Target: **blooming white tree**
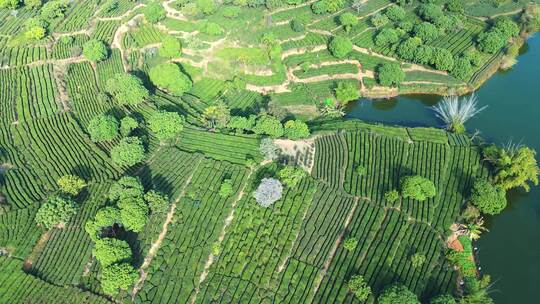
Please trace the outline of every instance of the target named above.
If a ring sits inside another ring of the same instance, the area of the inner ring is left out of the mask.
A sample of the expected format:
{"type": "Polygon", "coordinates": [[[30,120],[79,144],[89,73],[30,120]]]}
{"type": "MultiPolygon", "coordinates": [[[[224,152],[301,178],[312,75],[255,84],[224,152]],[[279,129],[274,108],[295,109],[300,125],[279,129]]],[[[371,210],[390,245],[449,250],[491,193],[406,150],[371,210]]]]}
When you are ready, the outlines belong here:
{"type": "Polygon", "coordinates": [[[283,187],[280,181],[276,179],[270,178],[263,178],[261,182],[256,190],[253,195],[259,204],[264,207],[268,207],[280,199],[282,195],[283,187]]]}

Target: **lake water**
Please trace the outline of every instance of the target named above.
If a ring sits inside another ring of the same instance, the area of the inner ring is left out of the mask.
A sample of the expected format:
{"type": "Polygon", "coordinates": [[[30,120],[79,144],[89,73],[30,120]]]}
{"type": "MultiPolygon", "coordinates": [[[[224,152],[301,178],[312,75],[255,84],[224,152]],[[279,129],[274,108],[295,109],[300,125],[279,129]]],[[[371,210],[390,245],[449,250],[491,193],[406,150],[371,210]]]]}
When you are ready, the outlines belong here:
{"type": "MultiPolygon", "coordinates": [[[[487,227],[490,231],[484,235],[476,245],[478,249],[478,262],[484,273],[490,274],[495,285],[491,294],[497,303],[540,303],[540,187],[535,187],[528,193],[516,191],[509,193],[509,207],[501,214],[488,219],[487,227]]],[[[510,71],[498,73],[476,92],[480,105],[488,105],[487,109],[465,125],[469,132],[480,131],[482,136],[488,141],[503,144],[511,141],[529,146],[540,152],[540,34],[528,40],[516,65],[510,71]]],[[[440,126],[440,122],[436,119],[429,107],[437,103],[442,98],[434,96],[404,96],[388,100],[376,101],[361,100],[353,105],[347,116],[373,122],[380,122],[410,126],[440,126]]]]}

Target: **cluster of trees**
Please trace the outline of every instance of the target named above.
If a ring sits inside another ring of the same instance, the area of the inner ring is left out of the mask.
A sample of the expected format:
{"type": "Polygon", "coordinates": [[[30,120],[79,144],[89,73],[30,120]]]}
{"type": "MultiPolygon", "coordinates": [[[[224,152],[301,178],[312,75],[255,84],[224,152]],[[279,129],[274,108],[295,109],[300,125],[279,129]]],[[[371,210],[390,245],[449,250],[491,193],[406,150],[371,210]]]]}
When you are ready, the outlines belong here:
{"type": "Polygon", "coordinates": [[[127,290],[138,278],[137,270],[130,264],[133,256],[132,250],[126,241],[115,238],[115,230],[121,227],[126,230],[137,233],[142,231],[148,221],[150,214],[158,214],[165,213],[169,207],[169,198],[164,194],[151,190],[145,193],[143,185],[137,177],[125,176],[112,185],[109,191],[108,200],[115,205],[105,207],[99,210],[93,219],[88,221],[85,226],[85,230],[94,242],[92,253],[95,258],[100,262],[102,269],[100,280],[103,291],[108,295],[115,295],[121,290],[127,290]]]}
{"type": "Polygon", "coordinates": [[[237,116],[230,116],[227,108],[223,105],[218,105],[209,107],[210,111],[205,110],[204,116],[208,126],[211,128],[224,128],[234,130],[239,133],[251,132],[260,135],[267,135],[273,138],[286,137],[292,140],[296,140],[309,137],[310,131],[306,123],[297,119],[293,120],[289,120],[282,124],[280,119],[265,112],[263,112],[258,115],[250,115],[249,117],[237,116]]]}
{"type": "Polygon", "coordinates": [[[179,66],[173,63],[162,63],[158,65],[151,68],[149,72],[149,76],[150,80],[153,84],[159,88],[163,89],[175,96],[182,96],[186,92],[190,90],[193,84],[189,76],[182,71],[179,66]]]}
{"type": "Polygon", "coordinates": [[[47,199],[45,203],[41,205],[37,212],[34,221],[40,226],[46,229],[50,229],[61,226],[68,222],[77,211],[78,207],[73,199],[80,193],[80,191],[86,187],[86,182],[78,176],[72,175],[64,175],[57,180],[57,185],[60,191],[47,199]]]}
{"type": "Polygon", "coordinates": [[[489,31],[479,34],[477,39],[478,45],[478,49],[482,51],[487,53],[492,54],[498,51],[505,46],[510,38],[518,36],[520,29],[518,25],[514,22],[506,17],[502,17],[497,19],[492,26],[489,31]]]}
{"type": "Polygon", "coordinates": [[[401,191],[395,189],[391,190],[385,193],[384,198],[389,202],[394,202],[398,200],[400,196],[404,198],[409,198],[420,201],[424,201],[428,199],[436,196],[437,192],[434,183],[430,180],[424,177],[417,175],[410,176],[406,176],[401,179],[400,185],[401,191]]]}

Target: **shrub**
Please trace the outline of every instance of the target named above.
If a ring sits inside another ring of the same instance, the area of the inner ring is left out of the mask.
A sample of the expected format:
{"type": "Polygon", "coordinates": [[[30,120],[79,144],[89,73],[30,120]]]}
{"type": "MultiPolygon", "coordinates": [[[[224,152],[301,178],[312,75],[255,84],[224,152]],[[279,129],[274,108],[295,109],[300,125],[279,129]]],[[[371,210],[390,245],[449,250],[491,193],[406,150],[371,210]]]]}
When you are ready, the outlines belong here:
{"type": "Polygon", "coordinates": [[[428,179],[418,175],[414,176],[408,176],[403,178],[401,182],[401,191],[403,198],[411,198],[419,201],[423,201],[436,195],[436,190],[435,186],[432,181],[428,179]]]}
{"type": "Polygon", "coordinates": [[[182,116],[175,112],[159,111],[152,115],[148,121],[148,126],[150,131],[161,141],[165,140],[170,139],[176,136],[183,130],[183,126],[184,120],[182,116]]]}
{"type": "Polygon", "coordinates": [[[140,162],[144,159],[144,148],[141,141],[138,137],[126,137],[121,139],[119,143],[111,149],[111,157],[114,163],[121,166],[131,166],[136,164],[140,162]]]}
{"type": "Polygon", "coordinates": [[[377,68],[378,81],[381,85],[386,86],[396,86],[400,84],[405,78],[405,74],[401,68],[398,63],[385,63],[377,68]]]}
{"type": "Polygon", "coordinates": [[[83,56],[87,59],[91,61],[98,62],[104,60],[108,57],[108,52],[107,48],[104,43],[96,39],[92,39],[87,42],[83,45],[83,56]]]}
{"type": "Polygon", "coordinates": [[[355,171],[359,176],[363,176],[367,174],[367,168],[361,165],[357,165],[355,169],[355,171]]]}
{"type": "Polygon", "coordinates": [[[63,198],[58,196],[48,198],[48,201],[39,207],[35,217],[35,221],[38,225],[43,227],[47,229],[51,229],[60,224],[66,223],[70,220],[72,216],[76,214],[77,208],[75,204],[72,200],[63,198]]]}
{"type": "Polygon", "coordinates": [[[378,299],[378,304],[420,304],[420,302],[415,294],[412,292],[405,286],[401,284],[394,284],[384,289],[378,299]]]}
{"type": "Polygon", "coordinates": [[[365,281],[363,276],[359,275],[353,275],[347,284],[347,285],[350,291],[355,295],[356,299],[362,302],[367,300],[368,298],[371,294],[371,289],[367,284],[365,281]]]}
{"type": "Polygon", "coordinates": [[[192,86],[192,82],[187,75],[184,74],[176,64],[170,63],[162,63],[150,69],[149,75],[151,82],[155,85],[168,91],[175,96],[179,96],[183,95],[186,91],[190,90],[192,86]]]}
{"type": "Polygon", "coordinates": [[[329,50],[334,57],[339,58],[339,59],[344,58],[351,52],[353,48],[353,44],[352,43],[348,38],[340,36],[337,36],[333,37],[328,47],[329,50]]]}
{"type": "Polygon", "coordinates": [[[108,80],[106,84],[106,91],[112,95],[121,105],[135,105],[139,104],[148,98],[149,94],[148,90],[144,87],[142,81],[137,77],[133,75],[124,73],[118,73],[108,80]]]}
{"type": "Polygon", "coordinates": [[[399,196],[400,196],[398,191],[394,189],[395,190],[390,190],[385,193],[384,196],[385,200],[388,202],[392,203],[396,202],[399,198],[399,196]]]}
{"type": "Polygon", "coordinates": [[[219,195],[224,198],[231,196],[233,192],[233,188],[232,181],[231,179],[225,179],[220,186],[219,195]]]}
{"type": "Polygon", "coordinates": [[[253,195],[256,200],[260,205],[264,207],[268,207],[281,198],[283,189],[282,185],[279,180],[274,179],[270,178],[262,178],[261,182],[256,190],[253,195]]]}
{"type": "Polygon", "coordinates": [[[85,181],[81,178],[77,176],[73,175],[64,175],[57,180],[57,184],[62,192],[70,195],[75,196],[79,194],[79,193],[86,185],[85,181]]]}
{"type": "Polygon", "coordinates": [[[418,253],[416,253],[411,256],[411,263],[413,268],[419,268],[424,264],[426,260],[426,256],[424,254],[418,253]]]}
{"type": "Polygon", "coordinates": [[[99,115],[91,119],[87,128],[89,134],[92,141],[95,142],[109,141],[115,138],[118,134],[119,123],[113,116],[107,115],[99,115]]]}
{"type": "Polygon", "coordinates": [[[353,237],[350,237],[346,239],[343,244],[344,249],[345,249],[351,252],[355,250],[358,244],[358,240],[357,239],[353,237]]]}
{"type": "Polygon", "coordinates": [[[358,85],[350,82],[340,81],[342,82],[338,82],[338,86],[334,89],[336,98],[340,103],[344,107],[349,101],[356,100],[360,97],[360,93],[359,90],[358,85]]]}
{"type": "Polygon", "coordinates": [[[305,29],[305,27],[304,23],[300,20],[296,18],[293,18],[290,22],[291,29],[296,32],[303,32],[305,29]]]}

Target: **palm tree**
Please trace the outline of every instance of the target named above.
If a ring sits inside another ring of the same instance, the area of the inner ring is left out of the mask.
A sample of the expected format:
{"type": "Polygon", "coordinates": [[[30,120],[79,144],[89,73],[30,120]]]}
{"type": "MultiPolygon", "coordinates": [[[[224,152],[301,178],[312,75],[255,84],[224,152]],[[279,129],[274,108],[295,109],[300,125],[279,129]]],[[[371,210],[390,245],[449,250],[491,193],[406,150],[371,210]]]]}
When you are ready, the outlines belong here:
{"type": "Polygon", "coordinates": [[[478,218],[478,219],[468,224],[463,224],[461,225],[459,230],[460,234],[467,235],[473,240],[478,240],[483,232],[488,232],[488,229],[484,227],[484,222],[483,218],[478,218]]]}
{"type": "Polygon", "coordinates": [[[449,96],[445,96],[441,102],[434,106],[432,108],[438,118],[442,120],[448,130],[457,133],[461,133],[465,131],[465,127],[464,124],[470,119],[485,109],[487,106],[477,108],[478,98],[473,94],[468,97],[465,97],[461,99],[457,96],[453,95],[449,96]]]}

